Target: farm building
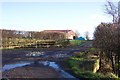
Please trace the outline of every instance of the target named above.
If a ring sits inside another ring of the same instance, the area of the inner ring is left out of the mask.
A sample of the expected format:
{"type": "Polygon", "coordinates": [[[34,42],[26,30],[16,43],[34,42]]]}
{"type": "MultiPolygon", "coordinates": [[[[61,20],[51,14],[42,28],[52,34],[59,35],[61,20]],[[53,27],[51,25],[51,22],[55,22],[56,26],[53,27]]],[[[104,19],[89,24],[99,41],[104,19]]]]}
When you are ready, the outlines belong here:
{"type": "Polygon", "coordinates": [[[68,39],[70,40],[75,39],[76,35],[74,31],[70,30],[45,30],[42,32],[51,33],[61,33],[65,34],[67,40],[68,39]]]}

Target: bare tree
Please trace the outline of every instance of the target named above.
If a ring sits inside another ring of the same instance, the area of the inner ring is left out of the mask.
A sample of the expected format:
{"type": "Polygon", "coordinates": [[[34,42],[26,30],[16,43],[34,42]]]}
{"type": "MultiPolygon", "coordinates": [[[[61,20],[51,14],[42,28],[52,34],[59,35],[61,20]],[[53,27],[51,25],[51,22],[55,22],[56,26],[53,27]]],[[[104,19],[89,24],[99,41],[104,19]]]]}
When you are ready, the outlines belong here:
{"type": "Polygon", "coordinates": [[[110,14],[108,15],[112,16],[112,19],[113,23],[119,22],[118,21],[118,7],[114,5],[114,3],[108,0],[107,3],[106,5],[105,3],[105,13],[110,14]]]}

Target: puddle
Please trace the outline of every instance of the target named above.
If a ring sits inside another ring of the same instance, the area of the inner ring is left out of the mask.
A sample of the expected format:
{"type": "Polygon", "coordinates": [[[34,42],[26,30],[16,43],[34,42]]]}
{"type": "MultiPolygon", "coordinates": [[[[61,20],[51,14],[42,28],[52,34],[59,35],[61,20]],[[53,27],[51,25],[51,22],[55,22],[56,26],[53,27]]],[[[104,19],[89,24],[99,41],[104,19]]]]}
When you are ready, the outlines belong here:
{"type": "Polygon", "coordinates": [[[39,61],[39,64],[43,64],[44,66],[48,66],[55,69],[57,71],[61,74],[62,78],[75,78],[76,80],[80,80],[78,79],[77,79],[73,76],[61,69],[57,63],[56,62],[44,61],[39,61]]]}
{"type": "Polygon", "coordinates": [[[9,64],[5,64],[0,71],[4,71],[9,70],[14,68],[21,67],[26,65],[30,65],[32,62],[25,61],[22,61],[18,62],[9,64]]]}
{"type": "Polygon", "coordinates": [[[71,55],[65,54],[56,54],[52,57],[58,58],[62,58],[69,57],[71,55]]]}
{"type": "Polygon", "coordinates": [[[44,52],[30,52],[28,53],[24,56],[30,57],[34,57],[43,56],[44,54],[44,52]]]}
{"type": "Polygon", "coordinates": [[[54,68],[55,69],[59,69],[59,67],[55,62],[45,61],[39,61],[39,64],[43,64],[44,66],[48,66],[54,68]]]}

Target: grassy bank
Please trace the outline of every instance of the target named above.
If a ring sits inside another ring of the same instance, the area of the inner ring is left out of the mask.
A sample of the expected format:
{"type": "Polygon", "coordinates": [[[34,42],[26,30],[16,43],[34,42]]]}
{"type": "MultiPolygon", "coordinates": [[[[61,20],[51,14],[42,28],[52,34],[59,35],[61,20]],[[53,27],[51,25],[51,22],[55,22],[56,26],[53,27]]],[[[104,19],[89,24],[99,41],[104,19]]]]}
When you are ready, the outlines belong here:
{"type": "Polygon", "coordinates": [[[104,79],[109,80],[119,80],[117,76],[116,76],[112,73],[106,74],[106,75],[102,73],[97,72],[98,69],[99,71],[99,61],[98,60],[100,59],[96,58],[90,58],[90,56],[88,56],[85,52],[81,52],[77,54],[75,55],[77,56],[70,57],[66,62],[71,70],[72,70],[73,74],[74,75],[79,78],[85,78],[86,79],[87,78],[89,80],[100,80],[104,79]]]}
{"type": "Polygon", "coordinates": [[[17,38],[13,39],[2,39],[2,47],[6,47],[19,46],[25,46],[39,43],[51,43],[56,41],[54,40],[44,40],[34,39],[30,39],[24,38],[26,39],[20,39],[17,38]]]}
{"type": "Polygon", "coordinates": [[[85,42],[87,41],[85,40],[70,40],[70,45],[72,46],[76,46],[80,45],[85,42]]]}
{"type": "Polygon", "coordinates": [[[27,38],[23,39],[19,39],[17,38],[15,39],[4,39],[2,40],[2,44],[0,48],[1,49],[7,49],[22,48],[37,48],[35,47],[39,48],[43,48],[58,47],[66,47],[73,46],[77,46],[87,41],[83,40],[46,40],[32,39],[25,39],[27,38]]]}

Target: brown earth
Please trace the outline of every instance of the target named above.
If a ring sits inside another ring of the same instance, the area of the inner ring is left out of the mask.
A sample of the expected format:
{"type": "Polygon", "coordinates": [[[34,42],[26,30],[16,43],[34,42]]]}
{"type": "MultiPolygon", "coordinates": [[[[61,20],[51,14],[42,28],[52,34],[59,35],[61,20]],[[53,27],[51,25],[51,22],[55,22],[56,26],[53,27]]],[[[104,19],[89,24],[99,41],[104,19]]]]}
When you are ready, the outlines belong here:
{"type": "Polygon", "coordinates": [[[61,77],[59,73],[53,69],[51,68],[40,65],[36,65],[32,64],[34,65],[20,67],[6,71],[5,70],[2,74],[3,78],[60,78],[61,77]]]}
{"type": "MultiPolygon", "coordinates": [[[[55,78],[57,79],[61,77],[60,73],[57,71],[55,71],[55,69],[48,67],[46,67],[42,65],[29,65],[31,66],[26,66],[20,67],[6,71],[2,72],[3,79],[4,78],[55,78]]],[[[30,51],[51,51],[55,52],[60,50],[61,51],[67,50],[68,51],[72,49],[77,49],[75,48],[66,48],[62,49],[63,48],[59,49],[42,49],[44,50],[38,49],[19,49],[7,50],[3,50],[2,53],[2,65],[3,63],[2,67],[3,66],[8,63],[15,62],[13,61],[17,62],[15,61],[20,60],[26,59],[26,56],[23,56],[26,54],[26,50],[27,52],[30,51]]],[[[66,64],[63,59],[61,60],[63,61],[59,62],[58,63],[62,69],[68,72],[70,71],[70,70],[66,64]]],[[[79,51],[83,51],[87,50],[85,49],[87,48],[80,47],[80,48],[78,47],[79,51]]],[[[72,52],[77,51],[78,51],[78,50],[75,50],[72,52]]],[[[52,55],[51,52],[50,55],[52,55]]],[[[49,56],[49,53],[48,54],[49,56]]]]}

